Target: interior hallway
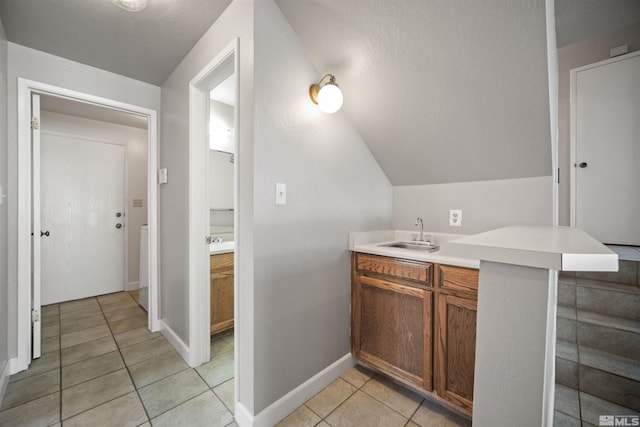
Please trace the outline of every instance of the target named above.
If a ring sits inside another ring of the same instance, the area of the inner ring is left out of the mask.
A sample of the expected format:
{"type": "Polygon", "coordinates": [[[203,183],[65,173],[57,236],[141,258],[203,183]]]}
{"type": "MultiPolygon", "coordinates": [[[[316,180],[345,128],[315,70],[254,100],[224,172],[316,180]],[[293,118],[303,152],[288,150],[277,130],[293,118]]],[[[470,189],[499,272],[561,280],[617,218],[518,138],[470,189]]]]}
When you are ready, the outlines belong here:
{"type": "Polygon", "coordinates": [[[66,426],[149,426],[151,421],[154,426],[201,425],[226,427],[236,425],[233,418],[233,371],[234,365],[233,332],[214,337],[211,342],[211,361],[195,369],[190,368],[160,333],[150,333],[147,329],[147,314],[127,292],[111,294],[42,307],[42,357],[32,362],[29,369],[12,376],[0,409],[0,423],[3,427],[16,426],[66,426]]]}

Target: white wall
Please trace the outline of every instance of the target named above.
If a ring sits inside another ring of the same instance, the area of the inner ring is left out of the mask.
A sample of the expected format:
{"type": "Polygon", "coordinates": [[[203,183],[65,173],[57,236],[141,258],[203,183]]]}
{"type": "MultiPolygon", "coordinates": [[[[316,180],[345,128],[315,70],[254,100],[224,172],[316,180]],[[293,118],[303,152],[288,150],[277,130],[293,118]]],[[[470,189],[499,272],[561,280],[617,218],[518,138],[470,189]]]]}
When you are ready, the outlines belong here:
{"type": "Polygon", "coordinates": [[[209,150],[209,205],[210,209],[234,209],[234,164],[230,161],[232,154],[222,152],[213,150],[209,150]]]}
{"type": "MultiPolygon", "coordinates": [[[[160,256],[162,301],[161,306],[162,319],[178,336],[185,344],[189,345],[188,297],[189,293],[188,225],[189,131],[189,82],[223,49],[239,37],[240,85],[239,122],[236,127],[239,137],[239,151],[237,155],[239,173],[238,228],[246,231],[236,236],[236,246],[239,252],[236,257],[237,279],[240,283],[239,296],[248,319],[253,320],[253,108],[253,0],[234,0],[193,48],[162,86],[161,144],[161,167],[168,167],[169,179],[167,184],[160,186],[160,224],[161,246],[160,256]]],[[[250,413],[253,409],[253,341],[251,323],[236,326],[242,350],[236,357],[243,375],[239,377],[239,399],[250,413]],[[240,328],[247,329],[240,333],[240,328]]]]}
{"type": "Polygon", "coordinates": [[[255,88],[254,168],[255,308],[255,414],[260,412],[290,391],[350,352],[350,256],[347,246],[347,232],[388,228],[391,224],[391,185],[358,133],[342,112],[331,115],[322,114],[309,99],[308,88],[322,75],[312,63],[300,41],[273,0],[262,0],[255,3],[255,88]],[[275,205],[275,185],[279,182],[287,184],[287,205],[275,205]]]}
{"type": "MultiPolygon", "coordinates": [[[[8,208],[7,199],[4,197],[7,193],[7,167],[8,165],[7,154],[7,42],[6,37],[2,23],[0,21],[0,188],[0,227],[0,376],[3,371],[9,358],[8,351],[8,312],[9,302],[7,297],[8,291],[7,258],[8,260],[7,243],[8,232],[7,225],[7,216],[8,208]]],[[[0,383],[0,401],[2,398],[2,392],[0,383]]]]}
{"type": "Polygon", "coordinates": [[[560,173],[559,196],[559,224],[564,225],[569,225],[570,205],[570,155],[570,70],[579,67],[601,61],[609,58],[609,49],[625,44],[629,44],[629,52],[634,52],[640,50],[640,22],[633,25],[619,29],[610,33],[590,39],[581,41],[558,49],[559,87],[558,135],[559,137],[558,150],[560,173]]]}
{"type": "Polygon", "coordinates": [[[235,152],[234,142],[235,140],[235,133],[234,114],[235,110],[233,106],[213,100],[210,100],[210,148],[222,151],[235,152]]]}
{"type": "Polygon", "coordinates": [[[19,77],[126,103],[159,111],[161,91],[159,87],[45,53],[8,42],[8,88],[7,92],[8,112],[8,148],[7,152],[8,166],[8,236],[8,293],[7,298],[9,305],[9,357],[15,357],[17,352],[17,202],[17,86],[19,77]]]}
{"type": "Polygon", "coordinates": [[[423,217],[425,230],[437,232],[472,234],[514,224],[552,224],[552,177],[542,177],[460,183],[410,186],[396,186],[393,190],[393,216],[392,225],[393,229],[413,230],[416,217],[423,217]],[[449,226],[449,209],[462,209],[462,227],[449,226]]]}
{"type": "Polygon", "coordinates": [[[48,131],[103,141],[112,141],[126,144],[126,164],[127,192],[125,196],[127,200],[126,216],[128,243],[127,253],[128,275],[128,283],[137,286],[139,281],[140,226],[147,222],[147,131],[142,129],[45,111],[42,111],[42,132],[48,131]],[[143,201],[143,207],[133,207],[133,199],[139,199],[143,201]]]}

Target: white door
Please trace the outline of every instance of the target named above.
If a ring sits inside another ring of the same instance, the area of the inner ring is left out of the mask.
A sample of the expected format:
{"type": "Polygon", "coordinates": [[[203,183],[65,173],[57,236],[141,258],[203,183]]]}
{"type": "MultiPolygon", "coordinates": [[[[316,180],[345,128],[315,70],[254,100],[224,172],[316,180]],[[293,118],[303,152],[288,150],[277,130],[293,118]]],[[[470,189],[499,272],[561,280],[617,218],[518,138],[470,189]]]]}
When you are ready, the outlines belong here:
{"type": "Polygon", "coordinates": [[[44,305],[124,290],[124,146],[85,139],[51,134],[41,131],[41,198],[41,226],[46,235],[41,238],[41,300],[44,305]]]}
{"type": "Polygon", "coordinates": [[[572,70],[572,163],[573,168],[572,225],[579,227],[603,243],[611,244],[640,245],[640,52],[572,70]]]}

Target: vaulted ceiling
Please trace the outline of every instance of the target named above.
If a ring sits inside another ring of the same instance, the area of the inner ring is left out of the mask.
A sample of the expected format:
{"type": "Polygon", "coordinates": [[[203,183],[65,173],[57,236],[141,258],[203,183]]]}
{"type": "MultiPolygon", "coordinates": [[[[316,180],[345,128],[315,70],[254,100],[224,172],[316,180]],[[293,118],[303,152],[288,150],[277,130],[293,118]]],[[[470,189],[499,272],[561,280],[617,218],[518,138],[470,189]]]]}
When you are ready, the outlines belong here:
{"type": "MultiPolygon", "coordinates": [[[[358,130],[394,186],[551,175],[551,158],[544,0],[275,0],[321,74],[328,72],[335,74],[345,96],[343,112],[358,130]]],[[[232,0],[152,0],[142,13],[129,13],[114,6],[110,0],[0,0],[0,15],[9,41],[160,86],[201,36],[232,0]]],[[[556,0],[559,46],[640,21],[639,0],[556,0]]]]}

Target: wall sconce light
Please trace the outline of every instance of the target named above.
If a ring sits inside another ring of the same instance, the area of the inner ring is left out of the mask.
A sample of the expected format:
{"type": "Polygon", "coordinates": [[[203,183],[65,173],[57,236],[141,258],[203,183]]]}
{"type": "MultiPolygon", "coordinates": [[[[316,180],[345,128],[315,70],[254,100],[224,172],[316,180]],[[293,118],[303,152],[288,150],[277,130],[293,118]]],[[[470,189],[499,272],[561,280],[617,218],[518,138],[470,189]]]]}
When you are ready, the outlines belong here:
{"type": "Polygon", "coordinates": [[[317,104],[320,110],[326,113],[333,113],[339,110],[343,103],[343,94],[335,81],[335,77],[331,74],[325,74],[318,83],[310,86],[309,92],[311,100],[316,104],[317,104]],[[322,85],[322,82],[329,77],[329,81],[322,85]]]}

